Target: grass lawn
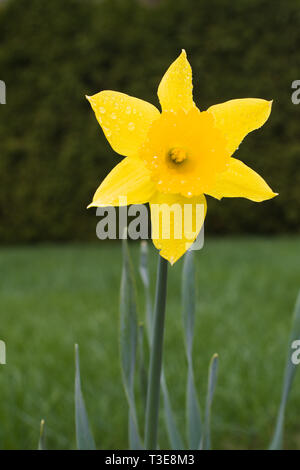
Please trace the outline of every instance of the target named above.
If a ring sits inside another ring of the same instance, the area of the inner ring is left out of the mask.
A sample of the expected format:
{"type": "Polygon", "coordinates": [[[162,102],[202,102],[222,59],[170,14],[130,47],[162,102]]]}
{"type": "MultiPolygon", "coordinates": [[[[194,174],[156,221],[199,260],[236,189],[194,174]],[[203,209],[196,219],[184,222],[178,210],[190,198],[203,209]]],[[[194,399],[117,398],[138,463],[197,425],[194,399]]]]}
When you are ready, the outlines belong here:
{"type": "MultiPolygon", "coordinates": [[[[40,419],[45,417],[48,449],[75,448],[73,389],[74,369],[74,342],[80,345],[82,383],[91,423],[98,447],[105,449],[127,448],[127,408],[120,377],[118,345],[118,310],[121,267],[121,248],[118,242],[109,244],[99,242],[94,245],[63,245],[1,248],[0,259],[1,272],[0,291],[0,339],[5,340],[7,347],[7,365],[0,366],[0,449],[31,449],[37,446],[40,419]]],[[[195,371],[201,404],[205,398],[208,362],[213,353],[218,352],[220,357],[218,382],[213,409],[213,448],[263,448],[267,446],[272,433],[281,391],[281,384],[292,311],[300,285],[300,238],[264,238],[214,239],[207,237],[203,251],[196,252],[198,296],[194,356],[195,371]]],[[[170,271],[168,296],[165,347],[165,368],[172,401],[180,429],[184,432],[184,404],[186,369],[181,324],[180,299],[180,281],[182,265],[180,260],[170,271]]],[[[286,448],[300,448],[300,373],[296,378],[287,413],[285,440],[286,448]]],[[[153,286],[157,253],[151,248],[150,257],[153,286]]],[[[137,267],[139,244],[130,244],[130,250],[137,267]]],[[[166,436],[161,430],[160,448],[166,447],[166,436]]],[[[143,299],[140,295],[140,318],[143,319],[143,299]]],[[[138,290],[142,290],[141,282],[137,280],[138,290]]]]}

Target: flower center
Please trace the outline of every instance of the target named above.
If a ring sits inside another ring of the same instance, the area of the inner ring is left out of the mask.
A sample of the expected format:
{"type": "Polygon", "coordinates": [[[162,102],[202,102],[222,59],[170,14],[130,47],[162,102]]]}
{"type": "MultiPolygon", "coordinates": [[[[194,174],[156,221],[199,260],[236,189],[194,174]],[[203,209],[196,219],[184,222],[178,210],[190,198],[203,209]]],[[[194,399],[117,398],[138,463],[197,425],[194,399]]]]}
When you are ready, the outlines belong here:
{"type": "Polygon", "coordinates": [[[187,159],[187,155],[186,151],[182,148],[178,147],[173,147],[175,148],[170,149],[167,153],[168,158],[172,160],[171,161],[177,164],[179,164],[186,160],[187,159]]]}
{"type": "Polygon", "coordinates": [[[185,197],[195,196],[209,192],[215,183],[216,176],[225,170],[230,157],[227,147],[227,141],[221,132],[215,125],[214,115],[207,111],[200,112],[197,108],[193,108],[187,113],[182,110],[175,112],[162,112],[160,118],[155,120],[149,130],[146,138],[140,149],[140,155],[151,174],[151,180],[157,184],[157,190],[162,193],[180,194],[185,197]]]}

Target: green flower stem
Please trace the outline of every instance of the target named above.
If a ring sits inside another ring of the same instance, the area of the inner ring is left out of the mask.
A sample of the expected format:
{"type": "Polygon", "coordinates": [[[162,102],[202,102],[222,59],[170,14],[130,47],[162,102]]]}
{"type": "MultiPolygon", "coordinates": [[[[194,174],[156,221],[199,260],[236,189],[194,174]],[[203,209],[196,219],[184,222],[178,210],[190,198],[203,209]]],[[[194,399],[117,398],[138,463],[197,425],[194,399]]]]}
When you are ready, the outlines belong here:
{"type": "Polygon", "coordinates": [[[162,365],[163,339],[164,335],[165,313],[167,286],[167,279],[168,261],[159,256],[157,276],[155,305],[151,338],[150,364],[147,394],[145,433],[145,447],[149,450],[155,450],[157,447],[157,440],[158,422],[159,410],[160,384],[162,365]]]}

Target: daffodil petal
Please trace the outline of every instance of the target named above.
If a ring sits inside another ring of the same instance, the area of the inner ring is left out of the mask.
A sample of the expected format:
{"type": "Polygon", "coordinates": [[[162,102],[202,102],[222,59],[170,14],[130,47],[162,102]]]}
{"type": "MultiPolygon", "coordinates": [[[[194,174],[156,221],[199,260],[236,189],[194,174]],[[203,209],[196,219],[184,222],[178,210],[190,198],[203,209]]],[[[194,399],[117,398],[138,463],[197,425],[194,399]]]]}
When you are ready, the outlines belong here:
{"type": "Polygon", "coordinates": [[[262,99],[250,98],[243,99],[236,99],[212,106],[207,110],[214,115],[216,126],[222,131],[226,138],[228,143],[228,149],[232,155],[237,148],[238,148],[241,142],[248,133],[261,127],[267,120],[270,114],[272,105],[272,101],[267,101],[262,99]]]}
{"type": "Polygon", "coordinates": [[[276,195],[261,176],[242,162],[234,158],[231,158],[228,168],[225,172],[219,174],[216,182],[214,186],[207,194],[218,199],[225,197],[242,197],[257,202],[261,202],[275,197],[276,195]]]}
{"type": "Polygon", "coordinates": [[[183,49],[180,55],[171,65],[163,77],[158,88],[158,95],[160,102],[163,111],[177,111],[182,109],[188,112],[194,105],[192,92],[193,88],[192,81],[192,70],[187,58],[186,53],[183,49]]]}
{"type": "Polygon", "coordinates": [[[150,200],[152,231],[152,237],[155,247],[159,250],[161,256],[173,264],[188,250],[196,238],[203,225],[207,209],[205,195],[188,198],[175,194],[167,194],[156,192],[150,200]]]}
{"type": "Polygon", "coordinates": [[[136,156],[141,145],[145,140],[149,127],[155,119],[159,118],[160,114],[157,108],[148,102],[130,96],[119,92],[111,91],[103,91],[92,96],[87,97],[95,113],[97,119],[104,133],[112,148],[118,153],[125,156],[136,156]]]}
{"type": "Polygon", "coordinates": [[[132,159],[127,157],[114,168],[103,181],[97,190],[94,196],[93,201],[88,207],[126,206],[132,204],[142,204],[148,202],[155,190],[155,186],[150,179],[150,173],[145,167],[143,162],[137,159],[132,159]]]}

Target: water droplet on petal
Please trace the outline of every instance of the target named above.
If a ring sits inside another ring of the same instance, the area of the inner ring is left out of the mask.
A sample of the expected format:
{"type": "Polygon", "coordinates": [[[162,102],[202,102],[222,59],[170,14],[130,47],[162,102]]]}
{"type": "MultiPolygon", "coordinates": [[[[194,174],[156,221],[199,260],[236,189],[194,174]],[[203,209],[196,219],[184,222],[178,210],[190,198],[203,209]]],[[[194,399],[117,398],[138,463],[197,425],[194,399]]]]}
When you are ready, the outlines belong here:
{"type": "Polygon", "coordinates": [[[130,114],[131,112],[131,107],[129,106],[127,106],[125,112],[127,113],[125,114],[130,114]]]}
{"type": "Polygon", "coordinates": [[[115,113],[112,113],[111,116],[112,119],[116,119],[117,117],[115,113]]]}
{"type": "Polygon", "coordinates": [[[106,111],[104,107],[100,107],[99,110],[100,113],[104,114],[106,111]]]}
{"type": "Polygon", "coordinates": [[[102,127],[104,132],[107,137],[109,137],[111,135],[111,131],[106,127],[104,126],[102,127]]]}
{"type": "Polygon", "coordinates": [[[131,131],[133,131],[135,128],[135,126],[133,122],[130,122],[128,125],[128,129],[131,131]]]}

